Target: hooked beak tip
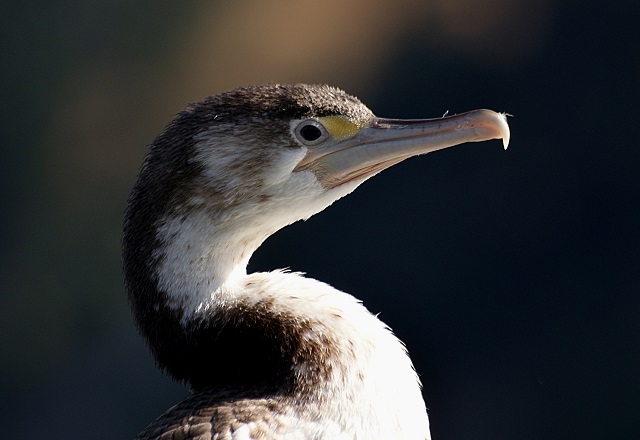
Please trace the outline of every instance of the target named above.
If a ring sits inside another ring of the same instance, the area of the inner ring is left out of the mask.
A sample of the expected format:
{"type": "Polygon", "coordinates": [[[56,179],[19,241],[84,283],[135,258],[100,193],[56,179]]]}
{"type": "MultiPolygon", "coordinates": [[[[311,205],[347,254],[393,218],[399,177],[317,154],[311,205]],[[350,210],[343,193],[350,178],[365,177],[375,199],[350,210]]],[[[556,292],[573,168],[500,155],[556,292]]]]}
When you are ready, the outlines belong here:
{"type": "Polygon", "coordinates": [[[501,121],[500,125],[501,129],[501,136],[503,143],[504,150],[507,150],[510,140],[510,130],[507,121],[507,116],[512,116],[506,113],[499,113],[499,114],[501,121]]]}

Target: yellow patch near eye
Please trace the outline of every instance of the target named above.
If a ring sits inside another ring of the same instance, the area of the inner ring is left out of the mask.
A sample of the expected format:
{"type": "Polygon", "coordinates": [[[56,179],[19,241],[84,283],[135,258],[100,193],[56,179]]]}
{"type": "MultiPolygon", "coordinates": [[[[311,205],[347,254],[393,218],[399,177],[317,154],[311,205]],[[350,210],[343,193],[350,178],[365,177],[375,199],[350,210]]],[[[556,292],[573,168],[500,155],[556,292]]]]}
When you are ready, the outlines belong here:
{"type": "Polygon", "coordinates": [[[353,136],[362,128],[364,124],[358,124],[340,116],[327,116],[318,118],[319,122],[323,125],[331,136],[335,139],[342,140],[353,136]]]}

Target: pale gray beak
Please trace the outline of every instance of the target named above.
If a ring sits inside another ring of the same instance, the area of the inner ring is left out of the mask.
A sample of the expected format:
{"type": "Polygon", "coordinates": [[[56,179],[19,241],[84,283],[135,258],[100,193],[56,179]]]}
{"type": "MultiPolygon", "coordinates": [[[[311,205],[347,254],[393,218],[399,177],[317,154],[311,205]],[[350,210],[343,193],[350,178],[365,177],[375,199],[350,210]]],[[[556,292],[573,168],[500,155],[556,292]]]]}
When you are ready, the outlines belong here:
{"type": "Polygon", "coordinates": [[[411,120],[388,119],[375,117],[352,137],[339,141],[309,148],[307,156],[297,165],[295,172],[306,169],[313,170],[321,184],[329,189],[357,179],[365,179],[407,158],[468,142],[477,142],[494,139],[502,139],[504,148],[508,146],[510,134],[505,115],[484,109],[435,119],[411,120]]]}

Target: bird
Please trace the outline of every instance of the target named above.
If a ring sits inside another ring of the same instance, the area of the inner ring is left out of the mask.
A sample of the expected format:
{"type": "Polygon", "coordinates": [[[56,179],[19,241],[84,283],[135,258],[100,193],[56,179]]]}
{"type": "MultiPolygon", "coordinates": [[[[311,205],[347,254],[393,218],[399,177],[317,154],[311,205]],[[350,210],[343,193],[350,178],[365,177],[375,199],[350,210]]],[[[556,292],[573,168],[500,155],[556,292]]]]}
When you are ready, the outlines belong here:
{"type": "Polygon", "coordinates": [[[122,258],[125,286],[135,322],[162,372],[190,387],[191,394],[141,431],[136,439],[240,439],[430,439],[428,416],[419,378],[403,344],[382,321],[354,297],[303,274],[282,269],[247,274],[247,264],[254,251],[277,230],[318,213],[379,172],[410,157],[466,142],[502,139],[505,150],[511,138],[505,114],[483,109],[440,118],[404,120],[377,117],[358,99],[337,88],[325,85],[271,83],[237,88],[186,106],[149,145],[148,151],[128,200],[123,227],[122,258]]]}

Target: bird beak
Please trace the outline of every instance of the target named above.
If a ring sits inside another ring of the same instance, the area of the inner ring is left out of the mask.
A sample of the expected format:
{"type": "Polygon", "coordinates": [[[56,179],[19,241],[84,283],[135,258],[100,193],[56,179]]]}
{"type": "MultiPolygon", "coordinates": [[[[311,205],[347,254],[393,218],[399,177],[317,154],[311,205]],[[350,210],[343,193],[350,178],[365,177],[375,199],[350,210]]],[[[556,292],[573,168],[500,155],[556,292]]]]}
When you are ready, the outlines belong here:
{"type": "Polygon", "coordinates": [[[466,113],[434,119],[414,120],[387,119],[374,117],[367,125],[348,138],[329,145],[310,147],[306,156],[296,167],[294,171],[312,170],[324,188],[333,188],[354,180],[364,180],[393,165],[413,156],[423,154],[467,142],[477,142],[494,139],[503,139],[504,149],[509,145],[510,133],[505,115],[488,110],[475,110],[466,113]]]}

